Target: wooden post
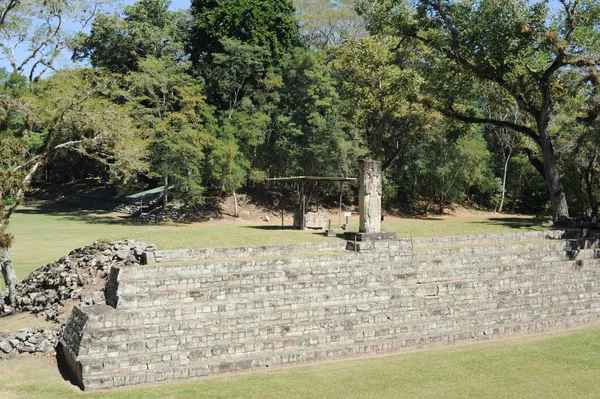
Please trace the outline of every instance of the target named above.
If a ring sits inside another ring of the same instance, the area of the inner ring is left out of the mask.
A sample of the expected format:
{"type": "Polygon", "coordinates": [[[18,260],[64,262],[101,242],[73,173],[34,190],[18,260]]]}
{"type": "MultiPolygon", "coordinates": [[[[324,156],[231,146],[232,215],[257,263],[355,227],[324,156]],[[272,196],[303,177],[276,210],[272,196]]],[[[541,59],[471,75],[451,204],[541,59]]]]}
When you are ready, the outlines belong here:
{"type": "Polygon", "coordinates": [[[284,227],[284,213],[282,201],[282,194],[280,191],[280,202],[279,202],[281,214],[281,219],[282,227],[284,227]]]}
{"type": "Polygon", "coordinates": [[[306,198],[303,194],[302,201],[302,230],[306,229],[306,198]]]}
{"type": "Polygon", "coordinates": [[[318,182],[316,182],[316,211],[319,212],[319,195],[318,186],[318,182]]]}
{"type": "Polygon", "coordinates": [[[338,222],[338,228],[341,228],[341,223],[342,203],[343,187],[343,183],[344,182],[340,181],[340,192],[339,203],[338,222]]]}

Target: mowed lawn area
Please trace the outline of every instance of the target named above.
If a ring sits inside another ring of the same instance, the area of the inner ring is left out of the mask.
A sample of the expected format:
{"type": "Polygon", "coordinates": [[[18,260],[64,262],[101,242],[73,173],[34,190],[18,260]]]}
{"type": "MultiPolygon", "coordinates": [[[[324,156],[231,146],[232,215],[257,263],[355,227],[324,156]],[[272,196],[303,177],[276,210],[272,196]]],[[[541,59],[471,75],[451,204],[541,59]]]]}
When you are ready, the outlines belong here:
{"type": "MultiPolygon", "coordinates": [[[[34,269],[56,260],[76,248],[90,244],[96,240],[109,241],[128,238],[155,244],[161,249],[220,247],[286,244],[337,240],[341,238],[326,238],[321,234],[310,231],[297,231],[292,229],[292,219],[288,217],[283,228],[277,216],[270,215],[271,221],[220,220],[203,223],[154,225],[130,223],[124,215],[116,213],[83,210],[70,205],[43,202],[33,205],[20,207],[12,219],[9,229],[16,237],[12,250],[13,262],[19,279],[23,279],[34,269]]],[[[386,217],[382,227],[387,231],[397,232],[400,238],[495,233],[538,230],[543,228],[532,217],[496,216],[471,214],[464,216],[454,216],[410,219],[386,217]]],[[[350,222],[355,228],[358,224],[358,217],[353,217],[350,222]]],[[[332,224],[337,225],[338,216],[332,213],[332,224]]]]}
{"type": "Polygon", "coordinates": [[[41,357],[0,361],[0,399],[27,398],[116,398],[272,398],[276,399],[313,398],[490,398],[600,398],[600,326],[587,329],[541,335],[381,357],[376,357],[275,369],[266,371],[231,375],[83,393],[64,380],[58,372],[53,358],[41,357]]]}

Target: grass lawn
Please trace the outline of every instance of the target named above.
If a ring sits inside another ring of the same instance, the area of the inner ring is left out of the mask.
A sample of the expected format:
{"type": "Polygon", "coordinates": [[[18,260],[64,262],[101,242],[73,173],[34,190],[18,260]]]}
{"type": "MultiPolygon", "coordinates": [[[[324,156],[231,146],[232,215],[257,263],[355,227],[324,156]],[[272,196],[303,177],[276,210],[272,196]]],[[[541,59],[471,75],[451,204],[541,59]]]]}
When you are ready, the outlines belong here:
{"type": "Polygon", "coordinates": [[[110,390],[84,394],[64,381],[57,369],[53,358],[41,357],[0,361],[0,399],[25,398],[158,398],[434,398],[600,398],[600,326],[587,329],[531,336],[527,337],[381,357],[367,358],[241,374],[110,390]]]}
{"type": "MultiPolygon", "coordinates": [[[[82,210],[66,204],[40,203],[34,206],[20,207],[11,220],[10,231],[16,236],[12,252],[14,265],[19,279],[25,278],[33,269],[56,260],[73,249],[90,244],[96,240],[114,240],[127,238],[154,243],[161,249],[287,244],[336,240],[340,238],[328,238],[313,232],[294,231],[291,227],[291,220],[286,221],[286,226],[282,228],[279,219],[268,222],[259,221],[227,220],[191,224],[139,225],[130,223],[122,215],[114,213],[82,210]]],[[[397,232],[399,237],[416,237],[479,234],[537,230],[542,229],[531,217],[491,217],[487,215],[470,215],[466,216],[420,219],[386,218],[383,224],[384,230],[397,232]]],[[[357,227],[359,218],[353,217],[350,224],[357,227]]],[[[337,222],[337,216],[332,214],[332,220],[337,222]]]]}

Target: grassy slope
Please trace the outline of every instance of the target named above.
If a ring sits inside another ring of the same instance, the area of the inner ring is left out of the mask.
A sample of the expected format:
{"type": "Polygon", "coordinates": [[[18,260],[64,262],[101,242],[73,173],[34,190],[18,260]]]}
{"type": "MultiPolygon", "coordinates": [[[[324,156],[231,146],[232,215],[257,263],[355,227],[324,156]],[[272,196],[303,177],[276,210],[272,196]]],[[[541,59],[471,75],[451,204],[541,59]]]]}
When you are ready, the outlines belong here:
{"type": "Polygon", "coordinates": [[[187,381],[82,394],[62,379],[48,358],[29,358],[0,362],[0,397],[5,399],[20,398],[138,398],[277,398],[462,398],[596,398],[600,396],[598,381],[600,374],[600,326],[581,330],[539,335],[522,338],[404,354],[288,368],[256,373],[237,374],[217,378],[195,379],[187,381]]]}
{"type": "MultiPolygon", "coordinates": [[[[282,228],[278,220],[267,222],[256,222],[253,227],[241,221],[224,221],[185,225],[137,225],[128,223],[117,214],[82,211],[67,205],[48,204],[38,206],[21,207],[11,221],[10,229],[15,236],[15,242],[12,250],[13,258],[18,278],[23,279],[34,269],[68,254],[69,250],[89,244],[96,240],[112,240],[128,238],[154,243],[161,249],[217,247],[230,246],[268,245],[335,240],[337,238],[327,238],[313,232],[294,231],[289,226],[282,228]]],[[[467,216],[432,219],[413,219],[385,218],[384,229],[397,232],[400,237],[440,236],[447,235],[479,234],[539,229],[530,218],[491,219],[486,216],[467,216]]],[[[356,226],[358,222],[355,217],[352,223],[356,226]]]]}

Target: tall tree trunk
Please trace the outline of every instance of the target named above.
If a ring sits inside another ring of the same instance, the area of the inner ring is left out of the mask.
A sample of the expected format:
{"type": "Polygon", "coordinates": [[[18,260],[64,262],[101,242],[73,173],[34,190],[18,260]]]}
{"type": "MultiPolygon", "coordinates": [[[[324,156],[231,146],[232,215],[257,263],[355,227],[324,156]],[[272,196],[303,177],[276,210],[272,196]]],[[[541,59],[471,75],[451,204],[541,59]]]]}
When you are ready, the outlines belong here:
{"type": "Polygon", "coordinates": [[[505,198],[506,188],[507,174],[508,166],[510,159],[512,150],[511,152],[509,149],[504,165],[503,180],[502,184],[501,201],[498,208],[498,212],[502,213],[505,198]]]}
{"type": "Polygon", "coordinates": [[[417,170],[415,169],[413,184],[412,191],[410,209],[411,215],[415,216],[415,204],[416,200],[417,182],[417,170]]]}
{"type": "MultiPolygon", "coordinates": [[[[17,280],[10,254],[9,248],[2,246],[0,249],[0,265],[5,284],[9,292],[9,301],[11,306],[15,307],[16,293],[16,286],[17,280]]],[[[41,164],[39,160],[33,163],[28,173],[21,182],[21,186],[17,192],[13,204],[9,207],[8,211],[4,214],[0,220],[0,232],[2,232],[5,228],[17,206],[23,200],[26,188],[27,188],[33,176],[36,172],[41,164]]]]}
{"type": "Polygon", "coordinates": [[[589,167],[584,173],[585,190],[587,195],[588,200],[591,214],[592,218],[597,216],[597,210],[594,205],[596,204],[593,193],[593,177],[590,177],[590,174],[593,173],[589,167]]]}
{"type": "Polygon", "coordinates": [[[231,190],[233,191],[234,207],[234,217],[236,217],[237,218],[239,214],[238,209],[238,203],[236,194],[235,189],[231,190]]]}
{"type": "Polygon", "coordinates": [[[545,123],[538,123],[538,129],[541,143],[545,175],[552,206],[553,220],[556,222],[561,222],[566,220],[569,216],[568,206],[565,193],[561,183],[557,164],[552,145],[550,136],[547,130],[547,118],[545,123]]]}
{"type": "Polygon", "coordinates": [[[590,216],[595,218],[597,215],[597,207],[595,206],[597,202],[595,201],[593,191],[593,186],[596,179],[594,167],[597,157],[597,148],[592,157],[589,161],[587,166],[584,170],[580,172],[583,177],[582,179],[585,185],[585,189],[589,205],[590,212],[590,216]]]}
{"type": "Polygon", "coordinates": [[[10,255],[9,249],[6,247],[2,247],[0,250],[0,261],[2,273],[5,283],[8,289],[9,295],[9,304],[14,307],[16,304],[16,285],[17,281],[16,274],[13,267],[10,255]]]}

